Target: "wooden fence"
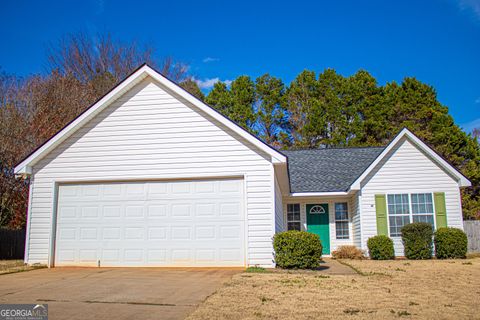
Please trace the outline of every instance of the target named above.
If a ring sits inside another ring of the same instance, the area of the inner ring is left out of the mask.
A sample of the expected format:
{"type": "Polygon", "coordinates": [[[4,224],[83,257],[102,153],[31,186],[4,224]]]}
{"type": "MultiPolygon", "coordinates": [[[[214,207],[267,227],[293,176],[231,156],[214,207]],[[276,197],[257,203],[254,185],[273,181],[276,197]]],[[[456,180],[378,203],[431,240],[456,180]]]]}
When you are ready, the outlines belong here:
{"type": "Polygon", "coordinates": [[[26,234],[24,229],[18,230],[11,230],[0,228],[0,259],[24,259],[25,241],[25,236],[26,234]]]}
{"type": "Polygon", "coordinates": [[[464,221],[464,230],[467,235],[468,239],[468,252],[480,252],[480,220],[468,220],[464,221]]]}

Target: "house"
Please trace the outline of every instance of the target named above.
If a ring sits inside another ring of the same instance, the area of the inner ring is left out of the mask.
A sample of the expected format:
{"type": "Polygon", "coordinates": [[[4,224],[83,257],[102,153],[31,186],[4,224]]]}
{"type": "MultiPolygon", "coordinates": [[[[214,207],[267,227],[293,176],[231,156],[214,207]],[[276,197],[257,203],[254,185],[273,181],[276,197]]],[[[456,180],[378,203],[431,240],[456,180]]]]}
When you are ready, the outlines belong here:
{"type": "Polygon", "coordinates": [[[413,221],[427,221],[438,227],[447,225],[462,228],[462,212],[459,188],[471,185],[465,177],[409,131],[405,129],[385,148],[364,148],[305,150],[281,152],[267,145],[212,109],[148,66],[143,65],[15,167],[16,175],[30,176],[30,187],[25,262],[30,263],[46,263],[50,266],[274,266],[272,238],[276,232],[293,229],[317,233],[321,238],[326,256],[341,244],[353,244],[365,250],[368,238],[377,234],[387,234],[395,240],[396,255],[402,255],[402,246],[398,236],[401,225],[413,221]]]}

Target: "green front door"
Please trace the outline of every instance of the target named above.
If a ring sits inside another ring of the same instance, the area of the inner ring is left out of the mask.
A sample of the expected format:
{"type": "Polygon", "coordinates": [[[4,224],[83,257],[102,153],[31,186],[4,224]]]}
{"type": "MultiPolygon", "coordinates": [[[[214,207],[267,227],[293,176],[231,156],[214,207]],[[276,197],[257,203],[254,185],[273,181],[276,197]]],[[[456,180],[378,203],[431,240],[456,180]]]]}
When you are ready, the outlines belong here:
{"type": "Polygon", "coordinates": [[[329,221],[328,204],[306,204],[307,226],[307,231],[316,234],[320,237],[323,247],[322,254],[330,254],[330,244],[329,221]]]}

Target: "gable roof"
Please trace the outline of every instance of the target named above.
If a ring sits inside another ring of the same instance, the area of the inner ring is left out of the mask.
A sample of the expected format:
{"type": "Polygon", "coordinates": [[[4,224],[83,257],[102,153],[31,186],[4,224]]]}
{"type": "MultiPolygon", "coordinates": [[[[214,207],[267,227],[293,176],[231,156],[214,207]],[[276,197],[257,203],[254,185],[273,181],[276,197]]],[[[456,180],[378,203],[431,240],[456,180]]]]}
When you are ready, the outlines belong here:
{"type": "Polygon", "coordinates": [[[418,148],[430,157],[431,160],[439,165],[444,170],[457,180],[459,187],[467,187],[471,186],[471,182],[457,169],[424,142],[406,128],[403,128],[400,132],[386,147],[382,152],[369,166],[351,185],[351,190],[360,190],[360,184],[368,175],[389,153],[393,148],[405,138],[414,144],[418,148]]]}
{"type": "Polygon", "coordinates": [[[288,158],[288,167],[290,174],[290,188],[292,193],[329,192],[346,192],[352,184],[382,152],[386,148],[382,147],[367,147],[365,148],[332,148],[301,150],[282,151],[288,158]]]}
{"type": "Polygon", "coordinates": [[[396,145],[407,139],[423,152],[435,163],[457,180],[459,187],[468,187],[472,184],[462,173],[405,127],[386,147],[342,148],[332,148],[282,151],[288,156],[288,169],[290,173],[290,191],[295,196],[304,196],[315,195],[319,193],[329,193],[346,194],[353,190],[360,190],[362,181],[374,170],[396,145]]]}
{"type": "Polygon", "coordinates": [[[143,64],[107,93],[84,111],[48,140],[32,152],[15,167],[14,174],[31,174],[31,166],[37,162],[72,134],[134,86],[149,76],[166,88],[195,106],[199,109],[261,150],[270,155],[273,163],[286,163],[286,158],[284,155],[245,130],[182,88],[177,84],[164,76],[146,64],[143,64]]]}

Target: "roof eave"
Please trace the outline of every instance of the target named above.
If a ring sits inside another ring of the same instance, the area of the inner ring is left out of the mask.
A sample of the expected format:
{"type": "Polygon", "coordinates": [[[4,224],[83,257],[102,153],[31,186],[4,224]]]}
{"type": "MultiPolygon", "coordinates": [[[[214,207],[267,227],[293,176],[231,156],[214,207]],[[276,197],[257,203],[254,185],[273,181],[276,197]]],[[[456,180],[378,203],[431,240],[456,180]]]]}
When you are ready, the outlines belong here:
{"type": "Polygon", "coordinates": [[[335,191],[331,192],[296,192],[290,193],[289,197],[316,197],[335,196],[347,196],[351,194],[353,192],[349,191],[335,191]]]}
{"type": "Polygon", "coordinates": [[[20,168],[19,169],[19,170],[14,172],[15,176],[21,177],[25,177],[31,175],[32,173],[32,167],[30,166],[24,166],[20,168]]]}

